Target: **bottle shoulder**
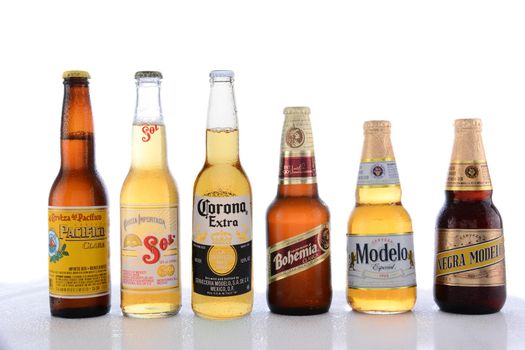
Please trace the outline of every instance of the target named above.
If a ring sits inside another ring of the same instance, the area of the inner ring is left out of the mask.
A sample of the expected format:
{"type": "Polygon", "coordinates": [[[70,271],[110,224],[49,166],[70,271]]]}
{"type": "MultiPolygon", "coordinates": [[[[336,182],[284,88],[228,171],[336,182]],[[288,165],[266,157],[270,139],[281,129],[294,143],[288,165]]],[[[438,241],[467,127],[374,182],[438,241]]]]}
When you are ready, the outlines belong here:
{"type": "Polygon", "coordinates": [[[482,228],[502,228],[502,221],[501,216],[498,210],[491,200],[489,201],[446,201],[439,214],[437,220],[437,228],[444,228],[471,229],[482,228]]]}
{"type": "Polygon", "coordinates": [[[407,210],[400,204],[387,204],[383,205],[357,205],[350,215],[348,222],[348,233],[376,233],[380,234],[412,232],[412,223],[411,218],[407,210]]]}
{"type": "Polygon", "coordinates": [[[120,196],[121,204],[174,204],[178,203],[178,189],[175,181],[168,169],[156,170],[139,170],[131,168],[122,186],[120,196]]]}
{"type": "Polygon", "coordinates": [[[307,220],[310,218],[315,221],[321,218],[325,218],[328,222],[330,214],[328,206],[318,197],[285,197],[277,196],[267,209],[267,217],[269,220],[274,219],[286,219],[286,217],[299,217],[307,220]]]}
{"type": "Polygon", "coordinates": [[[104,183],[96,170],[86,171],[88,170],[74,171],[65,171],[61,169],[54,182],[51,188],[49,196],[49,205],[56,206],[86,206],[107,205],[107,195],[104,183]]]}
{"type": "Polygon", "coordinates": [[[227,193],[230,195],[251,195],[251,187],[250,182],[246,174],[240,165],[230,164],[220,164],[210,165],[206,164],[197,175],[194,186],[194,194],[205,195],[208,193],[217,192],[222,192],[227,193]]]}

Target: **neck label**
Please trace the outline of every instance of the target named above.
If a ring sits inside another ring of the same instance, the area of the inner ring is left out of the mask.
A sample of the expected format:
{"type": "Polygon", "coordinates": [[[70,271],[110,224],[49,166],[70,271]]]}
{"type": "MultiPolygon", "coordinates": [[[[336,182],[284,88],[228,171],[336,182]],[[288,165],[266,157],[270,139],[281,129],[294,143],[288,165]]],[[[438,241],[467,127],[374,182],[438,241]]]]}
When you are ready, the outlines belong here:
{"type": "Polygon", "coordinates": [[[388,159],[373,159],[363,160],[360,164],[357,186],[360,187],[376,187],[395,186],[400,184],[399,177],[395,160],[386,158],[388,159]]]}
{"type": "Polygon", "coordinates": [[[466,161],[462,162],[451,162],[447,180],[446,190],[453,191],[475,191],[492,190],[492,186],[487,163],[483,161],[466,161]]]}

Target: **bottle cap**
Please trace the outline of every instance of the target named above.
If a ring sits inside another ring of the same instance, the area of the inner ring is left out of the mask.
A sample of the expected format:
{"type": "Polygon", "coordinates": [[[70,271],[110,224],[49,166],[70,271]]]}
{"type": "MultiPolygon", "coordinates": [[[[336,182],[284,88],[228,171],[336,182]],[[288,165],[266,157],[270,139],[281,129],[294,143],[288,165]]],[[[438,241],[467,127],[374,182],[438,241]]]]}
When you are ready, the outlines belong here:
{"type": "Polygon", "coordinates": [[[218,78],[222,77],[227,78],[234,78],[234,72],[230,70],[214,70],[209,73],[210,78],[218,78]]]}
{"type": "Polygon", "coordinates": [[[310,108],[305,106],[299,106],[297,107],[285,107],[283,113],[286,114],[305,114],[309,115],[310,113],[310,108]]]}
{"type": "Polygon", "coordinates": [[[135,73],[135,79],[149,78],[153,78],[162,79],[163,77],[161,72],[157,71],[139,71],[135,73]]]}
{"type": "Polygon", "coordinates": [[[76,78],[82,78],[89,79],[91,78],[89,73],[87,71],[75,70],[71,70],[69,71],[65,71],[63,74],[63,79],[76,78]]]}
{"type": "Polygon", "coordinates": [[[470,119],[459,119],[455,120],[455,128],[458,129],[481,129],[482,125],[482,119],[472,118],[470,119]]]}
{"type": "Polygon", "coordinates": [[[390,121],[384,120],[373,120],[369,121],[366,121],[363,126],[365,132],[390,132],[391,125],[390,121]]]}

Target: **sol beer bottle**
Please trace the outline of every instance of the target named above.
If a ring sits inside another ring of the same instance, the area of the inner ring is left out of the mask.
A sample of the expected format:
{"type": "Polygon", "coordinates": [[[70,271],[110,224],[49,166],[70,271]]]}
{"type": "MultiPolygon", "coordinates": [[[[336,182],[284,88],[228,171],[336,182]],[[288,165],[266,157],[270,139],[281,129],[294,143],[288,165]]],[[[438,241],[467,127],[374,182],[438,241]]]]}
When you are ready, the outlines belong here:
{"type": "Polygon", "coordinates": [[[289,107],[284,110],[285,118],[282,135],[281,150],[281,161],[277,196],[267,211],[268,280],[268,290],[267,299],[270,310],[275,313],[293,315],[307,315],[324,313],[329,310],[332,296],[330,262],[330,243],[329,211],[318,195],[312,131],[309,116],[311,110],[307,107],[289,107]]]}
{"type": "Polygon", "coordinates": [[[239,155],[239,139],[236,110],[233,87],[234,73],[230,71],[211,71],[210,76],[211,88],[207,123],[206,160],[203,168],[197,177],[194,185],[192,261],[193,270],[192,297],[192,308],[197,315],[211,319],[228,319],[240,317],[251,312],[253,302],[252,279],[252,204],[250,183],[240,164],[239,155]]]}
{"type": "Polygon", "coordinates": [[[179,273],[179,239],[178,196],[177,187],[168,167],[166,152],[166,134],[160,102],[160,89],[162,73],[152,71],[142,71],[135,74],[137,90],[137,101],[132,133],[132,160],[130,170],[122,187],[120,199],[121,209],[120,227],[121,233],[121,308],[124,315],[145,318],[164,317],[177,314],[181,306],[181,299],[179,273]]]}
{"type": "Polygon", "coordinates": [[[61,167],[59,173],[52,186],[49,197],[48,221],[49,277],[50,306],[52,315],[68,318],[76,318],[97,316],[105,314],[110,310],[109,237],[108,203],[104,186],[95,167],[95,160],[93,122],[88,85],[89,73],[82,71],[68,71],[63,74],[65,88],[62,115],[61,140],[61,167]]]}
{"type": "Polygon", "coordinates": [[[492,201],[492,187],[481,137],[481,119],[460,119],[455,121],[455,139],[446,188],[446,201],[437,219],[437,249],[436,253],[434,299],[442,311],[467,314],[484,314],[497,312],[503,307],[506,298],[504,248],[502,224],[500,215],[492,201]]]}
{"type": "Polygon", "coordinates": [[[366,121],[364,125],[364,143],[356,191],[356,206],[349,219],[347,240],[348,264],[348,280],[347,301],[354,310],[369,313],[398,313],[412,310],[416,300],[416,282],[413,237],[411,218],[401,203],[401,190],[396,163],[390,137],[391,125],[389,121],[366,121]]]}

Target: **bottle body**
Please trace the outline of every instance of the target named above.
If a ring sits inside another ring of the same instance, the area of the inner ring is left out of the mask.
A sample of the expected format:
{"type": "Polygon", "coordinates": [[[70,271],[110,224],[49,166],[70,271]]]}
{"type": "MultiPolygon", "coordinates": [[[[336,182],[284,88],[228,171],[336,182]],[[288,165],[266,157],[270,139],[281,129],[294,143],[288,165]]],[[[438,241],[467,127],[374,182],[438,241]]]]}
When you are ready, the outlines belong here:
{"type": "Polygon", "coordinates": [[[416,302],[416,287],[415,260],[411,218],[401,203],[401,190],[394,156],[390,140],[390,123],[386,121],[371,121],[365,123],[365,140],[356,193],[357,203],[349,219],[347,240],[348,262],[347,270],[348,276],[347,300],[353,310],[368,313],[397,313],[410,311],[416,302]]]}
{"type": "Polygon", "coordinates": [[[241,317],[251,312],[253,301],[252,276],[252,211],[251,188],[249,181],[239,161],[238,148],[239,139],[233,94],[233,73],[228,71],[214,76],[214,71],[211,75],[212,89],[210,97],[210,106],[206,136],[207,152],[206,161],[203,168],[197,176],[194,187],[193,213],[192,266],[192,308],[197,315],[209,319],[229,319],[241,317]]]}
{"type": "Polygon", "coordinates": [[[481,121],[474,119],[456,120],[456,135],[446,192],[446,201],[437,219],[436,232],[436,251],[434,299],[442,311],[466,314],[485,314],[497,312],[503,307],[506,299],[503,232],[501,216],[492,202],[492,187],[481,139],[481,121]]]}
{"type": "MultiPolygon", "coordinates": [[[[158,318],[177,314],[181,306],[179,246],[179,229],[178,206],[179,201],[177,187],[167,164],[165,128],[160,111],[148,114],[147,118],[137,113],[134,121],[132,133],[132,165],[122,187],[120,198],[121,212],[121,308],[124,315],[141,318],[158,318]]],[[[144,94],[159,94],[161,74],[157,72],[138,72],[137,87],[139,105],[159,103],[155,101],[144,101],[144,94]]]]}
{"type": "Polygon", "coordinates": [[[93,123],[89,98],[88,81],[89,75],[85,72],[64,72],[65,93],[62,119],[61,148],[62,159],[60,172],[54,182],[49,195],[48,210],[50,306],[52,315],[67,318],[77,318],[97,316],[105,314],[110,310],[109,241],[108,203],[105,188],[95,168],[93,123]]]}
{"type": "Polygon", "coordinates": [[[309,109],[305,107],[287,107],[285,113],[281,150],[281,161],[278,193],[276,198],[267,210],[268,283],[267,300],[270,310],[275,313],[291,315],[308,315],[324,313],[329,310],[332,298],[330,256],[330,216],[328,208],[318,196],[312,132],[309,117],[309,109]]]}

